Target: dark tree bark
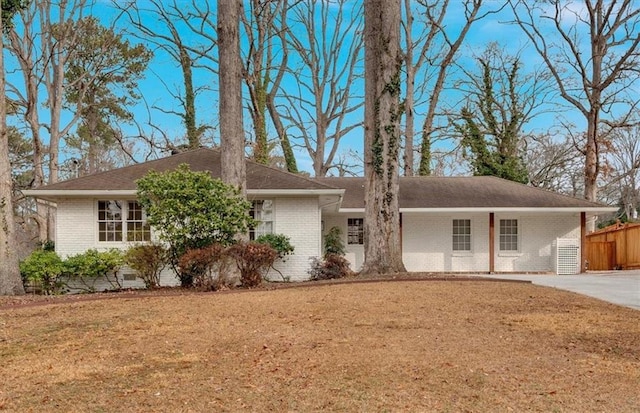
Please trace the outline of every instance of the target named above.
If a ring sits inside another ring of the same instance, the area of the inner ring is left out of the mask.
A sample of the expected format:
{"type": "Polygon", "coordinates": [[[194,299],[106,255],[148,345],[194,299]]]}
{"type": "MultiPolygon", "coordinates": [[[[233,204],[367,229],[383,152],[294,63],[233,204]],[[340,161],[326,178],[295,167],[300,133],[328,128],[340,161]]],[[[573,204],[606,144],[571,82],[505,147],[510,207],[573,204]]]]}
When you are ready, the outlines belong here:
{"type": "MultiPolygon", "coordinates": [[[[24,295],[24,289],[20,275],[19,266],[19,261],[16,249],[16,233],[15,218],[13,209],[12,186],[12,171],[9,156],[9,144],[6,120],[7,115],[5,87],[4,48],[4,34],[2,17],[0,17],[0,53],[0,105],[0,295],[24,295]]],[[[5,11],[3,6],[3,14],[4,16],[5,11]]]]}
{"type": "Polygon", "coordinates": [[[365,7],[365,190],[365,218],[364,222],[365,240],[365,258],[362,275],[401,272],[405,271],[402,259],[398,198],[399,190],[399,159],[400,136],[399,125],[401,110],[399,101],[401,60],[400,43],[400,3],[395,0],[365,0],[365,7]]]}
{"type": "Polygon", "coordinates": [[[223,181],[238,187],[244,196],[246,194],[246,171],[244,151],[244,134],[242,116],[242,64],[240,58],[239,31],[239,18],[242,4],[240,0],[218,0],[218,36],[219,58],[219,82],[220,94],[219,103],[222,163],[222,177],[223,181]]]}

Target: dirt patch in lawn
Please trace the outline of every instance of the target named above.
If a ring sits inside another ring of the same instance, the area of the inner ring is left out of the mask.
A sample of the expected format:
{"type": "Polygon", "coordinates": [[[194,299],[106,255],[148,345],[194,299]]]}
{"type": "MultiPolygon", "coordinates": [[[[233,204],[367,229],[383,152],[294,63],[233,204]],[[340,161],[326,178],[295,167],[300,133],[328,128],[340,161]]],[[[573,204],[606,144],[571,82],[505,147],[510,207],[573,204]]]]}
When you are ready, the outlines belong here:
{"type": "Polygon", "coordinates": [[[325,411],[568,411],[630,412],[640,410],[640,312],[571,293],[528,284],[479,281],[416,282],[402,281],[390,283],[353,283],[223,294],[188,294],[140,297],[136,295],[116,300],[79,301],[0,310],[0,410],[11,411],[325,411]]]}

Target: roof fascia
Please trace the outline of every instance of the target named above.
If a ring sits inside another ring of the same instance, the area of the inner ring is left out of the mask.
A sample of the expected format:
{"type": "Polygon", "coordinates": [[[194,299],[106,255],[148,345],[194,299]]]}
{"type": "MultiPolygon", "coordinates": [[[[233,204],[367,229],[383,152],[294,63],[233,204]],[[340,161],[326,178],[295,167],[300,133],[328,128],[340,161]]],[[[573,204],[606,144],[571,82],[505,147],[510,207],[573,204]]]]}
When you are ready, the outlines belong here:
{"type": "MultiPolygon", "coordinates": [[[[137,190],[56,190],[33,189],[22,191],[24,195],[45,199],[62,198],[67,198],[71,197],[75,198],[84,197],[106,196],[113,197],[128,197],[137,195],[137,190]]],[[[332,189],[329,188],[325,189],[247,189],[247,195],[252,197],[259,196],[278,196],[323,195],[330,195],[342,197],[344,193],[344,189],[332,189]]]]}
{"type": "MultiPolygon", "coordinates": [[[[507,212],[511,213],[516,212],[528,213],[535,212],[542,212],[555,213],[559,212],[568,213],[586,212],[595,213],[604,213],[617,211],[618,207],[610,207],[605,206],[601,207],[475,207],[463,208],[459,207],[453,208],[400,208],[398,212],[405,213],[449,213],[456,212],[460,213],[465,212],[484,212],[488,213],[493,212],[507,212]]],[[[365,208],[340,208],[339,213],[365,213],[365,208]]]]}

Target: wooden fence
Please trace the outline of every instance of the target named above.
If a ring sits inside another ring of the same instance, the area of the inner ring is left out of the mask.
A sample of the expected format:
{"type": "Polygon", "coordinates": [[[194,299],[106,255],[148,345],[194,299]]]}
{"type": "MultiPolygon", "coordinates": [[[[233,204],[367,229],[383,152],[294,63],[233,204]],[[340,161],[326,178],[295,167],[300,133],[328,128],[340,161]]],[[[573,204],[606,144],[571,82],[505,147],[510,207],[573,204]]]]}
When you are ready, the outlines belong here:
{"type": "Polygon", "coordinates": [[[615,224],[587,235],[586,246],[588,269],[593,270],[632,269],[640,268],[640,223],[628,223],[626,224],[615,224]]]}

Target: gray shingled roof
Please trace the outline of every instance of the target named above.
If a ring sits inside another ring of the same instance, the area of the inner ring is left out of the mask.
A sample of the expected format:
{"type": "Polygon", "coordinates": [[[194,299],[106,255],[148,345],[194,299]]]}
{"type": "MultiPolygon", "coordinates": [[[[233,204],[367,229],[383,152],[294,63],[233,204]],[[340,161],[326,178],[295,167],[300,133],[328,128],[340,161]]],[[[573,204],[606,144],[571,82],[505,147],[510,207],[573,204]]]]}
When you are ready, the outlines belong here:
{"type": "MultiPolygon", "coordinates": [[[[580,199],[494,177],[400,177],[399,207],[404,209],[419,208],[570,208],[594,208],[601,209],[606,206],[580,199]]],[[[317,178],[318,181],[328,185],[346,189],[341,208],[355,208],[359,209],[364,208],[364,177],[342,177],[340,178],[317,178]]]]}
{"type": "MultiPolygon", "coordinates": [[[[400,208],[407,209],[419,208],[426,209],[449,208],[545,208],[602,209],[607,207],[603,205],[520,184],[494,177],[400,177],[400,187],[399,200],[400,208]]],[[[189,164],[192,170],[209,171],[213,177],[220,178],[221,158],[219,149],[207,149],[203,148],[174,155],[160,159],[73,179],[35,189],[36,196],[47,197],[48,193],[52,194],[61,192],[106,191],[136,191],[135,181],[151,170],[161,172],[174,169],[184,163],[189,164]]],[[[316,178],[309,178],[259,164],[251,161],[247,161],[247,190],[318,190],[322,191],[344,189],[345,193],[340,208],[345,209],[364,209],[364,177],[316,178]]]]}
{"type": "MultiPolygon", "coordinates": [[[[136,190],[135,181],[151,170],[162,172],[175,169],[181,164],[186,163],[194,171],[209,171],[214,178],[219,178],[221,174],[221,158],[219,149],[207,149],[203,148],[177,154],[159,159],[65,181],[38,188],[39,191],[101,191],[136,190]]],[[[318,190],[335,189],[318,181],[250,161],[247,161],[247,189],[300,190],[318,190]]]]}

